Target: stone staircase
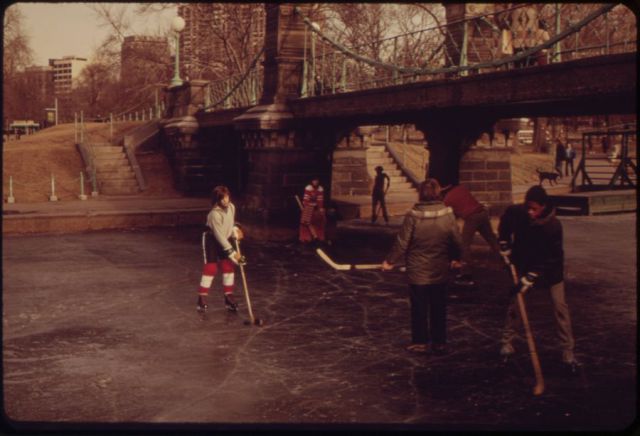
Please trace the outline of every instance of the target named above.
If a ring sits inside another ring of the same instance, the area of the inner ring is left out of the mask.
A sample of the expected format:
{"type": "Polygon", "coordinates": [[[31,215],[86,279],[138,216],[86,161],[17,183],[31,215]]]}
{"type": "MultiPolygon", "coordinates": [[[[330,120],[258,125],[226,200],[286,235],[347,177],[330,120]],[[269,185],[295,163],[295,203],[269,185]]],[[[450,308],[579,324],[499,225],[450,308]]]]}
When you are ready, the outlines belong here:
{"type": "MultiPolygon", "coordinates": [[[[386,196],[386,204],[389,215],[403,215],[414,205],[418,198],[417,190],[402,172],[399,166],[387,150],[384,142],[373,141],[364,153],[364,159],[360,160],[361,177],[351,173],[348,196],[344,193],[332,196],[332,199],[336,202],[342,219],[348,219],[359,218],[368,219],[372,216],[371,203],[371,195],[376,166],[382,166],[390,179],[390,187],[386,196]]],[[[334,177],[343,178],[335,172],[340,170],[334,162],[334,177]]],[[[352,162],[346,167],[351,167],[356,162],[352,162]]]]}
{"type": "Polygon", "coordinates": [[[387,196],[392,195],[397,196],[408,195],[417,198],[417,191],[409,180],[404,175],[395,161],[387,150],[384,142],[373,142],[371,146],[367,149],[367,170],[370,177],[374,179],[376,174],[375,169],[378,166],[382,166],[385,173],[390,177],[390,187],[387,196]]]}
{"type": "Polygon", "coordinates": [[[95,171],[98,191],[100,194],[111,195],[130,195],[140,193],[140,188],[135,173],[127,156],[123,145],[113,145],[109,143],[94,143],[90,146],[93,157],[92,161],[95,167],[95,171]]]}

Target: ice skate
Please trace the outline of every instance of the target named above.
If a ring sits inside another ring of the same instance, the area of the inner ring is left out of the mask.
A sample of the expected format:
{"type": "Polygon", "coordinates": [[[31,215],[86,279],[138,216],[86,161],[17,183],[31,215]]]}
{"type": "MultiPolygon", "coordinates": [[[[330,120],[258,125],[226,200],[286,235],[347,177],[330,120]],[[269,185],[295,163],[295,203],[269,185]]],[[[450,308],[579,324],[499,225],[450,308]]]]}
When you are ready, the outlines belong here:
{"type": "Polygon", "coordinates": [[[470,274],[459,274],[455,277],[454,282],[454,284],[460,286],[474,286],[475,282],[470,274]]]}
{"type": "Polygon", "coordinates": [[[577,374],[579,371],[582,365],[574,356],[573,352],[569,351],[564,351],[562,358],[562,362],[567,371],[573,374],[577,374]]]}
{"type": "Polygon", "coordinates": [[[238,308],[238,305],[235,300],[232,294],[228,293],[230,294],[225,294],[224,297],[225,306],[227,310],[233,312],[237,312],[238,308]]]}
{"type": "Polygon", "coordinates": [[[208,307],[208,306],[204,297],[200,296],[197,301],[197,310],[199,313],[203,313],[207,311],[208,307]]]}
{"type": "Polygon", "coordinates": [[[506,363],[515,353],[515,349],[513,347],[510,343],[506,343],[504,344],[503,344],[500,350],[500,355],[506,363]]]}

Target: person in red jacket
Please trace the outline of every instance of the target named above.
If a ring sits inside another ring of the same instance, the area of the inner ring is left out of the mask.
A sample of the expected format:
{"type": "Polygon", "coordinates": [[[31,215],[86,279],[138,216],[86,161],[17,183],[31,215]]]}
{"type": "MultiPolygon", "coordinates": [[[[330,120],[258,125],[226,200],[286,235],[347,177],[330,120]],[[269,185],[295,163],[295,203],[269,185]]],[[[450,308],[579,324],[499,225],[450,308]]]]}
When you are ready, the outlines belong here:
{"type": "Polygon", "coordinates": [[[318,177],[314,177],[309,185],[305,186],[304,195],[302,201],[302,210],[299,231],[299,241],[305,243],[310,242],[314,240],[325,241],[325,233],[326,217],[324,205],[324,190],[318,177]]]}
{"type": "Polygon", "coordinates": [[[491,226],[488,212],[486,208],[474,198],[470,191],[464,185],[447,185],[440,190],[440,195],[445,205],[451,207],[456,217],[464,220],[462,232],[462,265],[459,273],[456,278],[456,284],[469,285],[474,285],[469,266],[471,243],[476,232],[478,231],[497,255],[500,251],[497,238],[491,226]]]}

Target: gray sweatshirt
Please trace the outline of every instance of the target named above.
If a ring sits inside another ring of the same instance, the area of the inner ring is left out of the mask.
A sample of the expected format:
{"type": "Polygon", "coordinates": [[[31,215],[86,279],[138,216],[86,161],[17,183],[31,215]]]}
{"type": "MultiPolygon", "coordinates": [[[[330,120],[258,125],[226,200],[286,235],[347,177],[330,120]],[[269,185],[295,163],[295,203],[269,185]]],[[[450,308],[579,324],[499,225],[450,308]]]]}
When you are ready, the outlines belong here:
{"type": "Polygon", "coordinates": [[[229,239],[233,234],[233,228],[235,224],[235,206],[230,202],[226,210],[217,205],[212,208],[207,217],[207,226],[211,229],[216,241],[222,248],[226,252],[233,249],[232,245],[230,244],[229,239]]]}

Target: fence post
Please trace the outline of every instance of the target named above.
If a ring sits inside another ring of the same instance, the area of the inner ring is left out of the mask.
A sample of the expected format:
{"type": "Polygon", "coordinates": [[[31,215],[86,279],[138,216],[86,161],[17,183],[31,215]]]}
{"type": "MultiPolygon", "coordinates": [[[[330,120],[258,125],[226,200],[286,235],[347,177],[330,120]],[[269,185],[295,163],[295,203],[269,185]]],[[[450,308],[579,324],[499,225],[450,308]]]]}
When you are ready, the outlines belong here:
{"type": "Polygon", "coordinates": [[[51,194],[49,198],[49,201],[54,202],[54,201],[58,201],[58,199],[55,193],[55,179],[53,173],[51,173],[51,194]]]}
{"type": "Polygon", "coordinates": [[[15,203],[15,199],[13,193],[13,183],[12,176],[10,176],[9,179],[9,194],[7,199],[7,203],[11,203],[9,204],[15,203]]]}
{"type": "Polygon", "coordinates": [[[80,114],[80,143],[84,143],[84,123],[83,112],[81,109],[80,114]]]}
{"type": "Polygon", "coordinates": [[[87,198],[87,197],[84,193],[84,182],[83,173],[81,170],[80,175],[80,192],[79,199],[82,200],[86,200],[87,198]]]}
{"type": "MultiPolygon", "coordinates": [[[[467,65],[467,61],[468,39],[468,22],[465,17],[463,24],[463,38],[461,51],[460,56],[460,61],[459,66],[462,67],[467,65]]],[[[460,73],[461,76],[466,76],[469,72],[466,70],[461,70],[460,73]]]]}
{"type": "Polygon", "coordinates": [[[94,197],[98,196],[97,183],[96,177],[96,173],[95,166],[93,166],[92,169],[92,189],[91,196],[94,197]]]}
{"type": "Polygon", "coordinates": [[[307,35],[308,33],[306,25],[304,29],[303,52],[303,63],[302,82],[301,97],[306,97],[308,93],[308,70],[307,47],[307,35]]]}

